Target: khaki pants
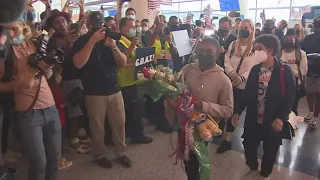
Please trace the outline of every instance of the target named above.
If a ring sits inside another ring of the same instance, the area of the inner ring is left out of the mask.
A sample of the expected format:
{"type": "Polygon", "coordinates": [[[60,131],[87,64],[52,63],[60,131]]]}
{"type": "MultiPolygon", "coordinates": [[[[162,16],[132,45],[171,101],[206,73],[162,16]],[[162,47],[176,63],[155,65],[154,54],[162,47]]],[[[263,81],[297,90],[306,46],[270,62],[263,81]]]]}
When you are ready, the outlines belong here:
{"type": "Polygon", "coordinates": [[[121,92],[115,94],[107,96],[101,96],[89,95],[85,97],[88,114],[90,122],[90,126],[91,134],[93,142],[93,147],[96,154],[100,158],[106,156],[107,152],[106,147],[104,143],[105,131],[105,121],[107,116],[110,126],[112,130],[112,138],[114,143],[116,147],[116,155],[119,156],[123,154],[125,150],[126,146],[125,141],[125,114],[123,98],[121,92]]]}

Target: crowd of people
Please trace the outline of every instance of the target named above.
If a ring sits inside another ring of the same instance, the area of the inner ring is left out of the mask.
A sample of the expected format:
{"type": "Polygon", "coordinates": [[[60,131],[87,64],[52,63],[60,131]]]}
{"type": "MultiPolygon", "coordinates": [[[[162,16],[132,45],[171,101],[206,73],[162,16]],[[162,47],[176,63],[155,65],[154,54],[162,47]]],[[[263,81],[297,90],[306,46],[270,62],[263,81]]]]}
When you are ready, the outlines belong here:
{"type": "MultiPolygon", "coordinates": [[[[228,17],[219,18],[218,30],[213,26],[198,19],[194,25],[181,23],[178,17],[172,16],[167,20],[164,15],[158,15],[152,23],[148,19],[136,20],[136,11],[132,8],[127,9],[124,18],[106,17],[98,11],[84,12],[84,0],[79,1],[80,15],[77,23],[73,23],[69,12],[70,0],[61,11],[51,10],[50,1],[42,1],[46,6],[46,11],[41,14],[41,22],[35,22],[35,11],[29,2],[26,14],[16,22],[7,25],[8,35],[5,55],[0,62],[1,115],[3,115],[2,142],[2,153],[8,152],[8,136],[13,133],[15,141],[22,142],[24,149],[13,147],[15,157],[25,153],[30,162],[28,180],[57,180],[59,169],[69,167],[73,163],[61,157],[63,139],[68,138],[68,148],[76,153],[85,154],[93,151],[97,164],[104,168],[112,168],[112,163],[107,156],[107,145],[115,145],[117,161],[125,167],[129,168],[133,165],[126,153],[126,137],[133,144],[150,144],[154,139],[144,133],[144,118],[153,124],[157,130],[167,133],[173,133],[174,116],[171,110],[176,107],[176,100],[169,97],[163,97],[154,103],[148,95],[141,95],[134,77],[135,67],[135,49],[141,47],[155,47],[155,63],[163,65],[183,74],[184,82],[192,94],[199,99],[195,107],[198,111],[207,113],[219,122],[220,129],[224,131],[224,140],[217,149],[217,153],[223,153],[231,149],[231,138],[242,113],[246,109],[243,138],[246,162],[252,172],[258,171],[257,148],[262,140],[264,147],[260,176],[265,179],[271,174],[282,139],[282,131],[287,124],[288,116],[291,111],[298,115],[299,100],[306,95],[310,113],[305,119],[311,127],[316,129],[320,111],[320,68],[316,62],[320,48],[317,44],[320,38],[320,17],[314,19],[311,30],[307,27],[304,19],[291,29],[284,19],[276,26],[274,20],[266,20],[264,24],[256,23],[249,19],[238,18],[234,21],[228,17]],[[172,31],[187,30],[190,39],[197,39],[194,54],[179,57],[172,31]],[[49,63],[38,55],[59,56],[62,63],[49,63]],[[214,34],[206,36],[206,30],[213,30],[214,34]],[[34,67],[30,62],[38,58],[34,67]],[[60,50],[64,55],[59,55],[60,50]],[[315,61],[309,62],[309,58],[315,61]]],[[[189,160],[184,162],[188,180],[200,180],[199,165],[195,154],[191,152],[189,160]]]]}

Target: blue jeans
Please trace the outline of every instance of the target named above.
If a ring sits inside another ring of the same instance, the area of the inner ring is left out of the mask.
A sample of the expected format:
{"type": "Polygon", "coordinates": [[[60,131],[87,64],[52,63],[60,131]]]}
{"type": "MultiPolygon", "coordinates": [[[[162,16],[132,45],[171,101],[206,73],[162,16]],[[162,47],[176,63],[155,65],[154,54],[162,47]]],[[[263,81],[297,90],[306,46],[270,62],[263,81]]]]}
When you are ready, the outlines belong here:
{"type": "Polygon", "coordinates": [[[19,131],[26,150],[27,155],[29,159],[29,171],[28,180],[57,180],[58,176],[60,156],[61,156],[61,126],[58,112],[55,106],[53,106],[48,108],[36,110],[32,110],[28,112],[16,112],[17,120],[17,126],[19,131]]]}

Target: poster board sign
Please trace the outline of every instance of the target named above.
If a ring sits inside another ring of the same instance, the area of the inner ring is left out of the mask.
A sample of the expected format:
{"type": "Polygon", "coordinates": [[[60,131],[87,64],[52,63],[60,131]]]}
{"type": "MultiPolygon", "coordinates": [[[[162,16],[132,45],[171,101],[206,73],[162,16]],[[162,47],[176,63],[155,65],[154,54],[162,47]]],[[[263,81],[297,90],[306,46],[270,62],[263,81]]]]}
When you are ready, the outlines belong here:
{"type": "Polygon", "coordinates": [[[174,41],[178,52],[180,58],[181,57],[190,54],[192,50],[192,46],[187,30],[181,30],[179,31],[174,31],[172,32],[174,41]]]}
{"type": "Polygon", "coordinates": [[[134,79],[137,80],[137,74],[141,71],[143,67],[149,67],[151,63],[152,64],[155,57],[155,47],[149,47],[145,48],[136,48],[136,55],[135,66],[135,70],[134,79]]]}

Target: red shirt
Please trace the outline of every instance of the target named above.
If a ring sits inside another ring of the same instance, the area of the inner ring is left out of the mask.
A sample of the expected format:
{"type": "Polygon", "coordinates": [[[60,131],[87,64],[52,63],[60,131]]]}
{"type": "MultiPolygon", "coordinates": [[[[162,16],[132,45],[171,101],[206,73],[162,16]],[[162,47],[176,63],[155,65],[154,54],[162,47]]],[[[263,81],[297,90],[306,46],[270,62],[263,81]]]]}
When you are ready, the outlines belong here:
{"type": "Polygon", "coordinates": [[[51,85],[51,88],[50,86],[56,105],[56,106],[58,110],[61,123],[62,126],[65,126],[65,104],[61,90],[60,86],[58,85],[51,85]]]}

